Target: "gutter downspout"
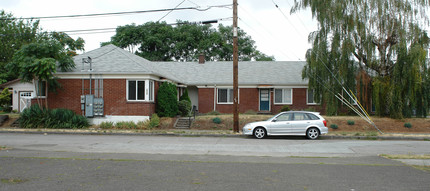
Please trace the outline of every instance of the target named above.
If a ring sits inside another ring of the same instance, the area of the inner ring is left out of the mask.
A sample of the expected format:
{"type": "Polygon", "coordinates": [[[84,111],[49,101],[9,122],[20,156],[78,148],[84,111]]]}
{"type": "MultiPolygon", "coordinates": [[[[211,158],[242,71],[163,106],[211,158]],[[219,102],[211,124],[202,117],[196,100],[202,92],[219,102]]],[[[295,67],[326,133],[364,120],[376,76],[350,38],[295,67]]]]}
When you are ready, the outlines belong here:
{"type": "Polygon", "coordinates": [[[214,88],[214,110],[212,111],[216,111],[216,106],[217,98],[216,100],[217,97],[216,95],[217,91],[217,87],[215,83],[214,88]]]}

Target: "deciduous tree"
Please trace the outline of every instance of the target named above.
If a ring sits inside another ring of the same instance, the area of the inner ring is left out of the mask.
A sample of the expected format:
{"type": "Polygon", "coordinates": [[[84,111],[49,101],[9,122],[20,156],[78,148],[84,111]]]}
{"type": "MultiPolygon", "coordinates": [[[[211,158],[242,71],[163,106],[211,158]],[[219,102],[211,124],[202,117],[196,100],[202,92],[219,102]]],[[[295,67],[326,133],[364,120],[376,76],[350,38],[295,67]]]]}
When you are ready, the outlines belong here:
{"type": "MultiPolygon", "coordinates": [[[[375,106],[377,115],[389,115],[394,118],[400,118],[411,115],[412,111],[416,110],[418,116],[426,116],[428,111],[430,98],[428,65],[426,60],[427,50],[429,46],[429,39],[425,28],[428,24],[428,17],[426,12],[430,1],[420,0],[322,0],[318,1],[306,0],[295,0],[295,6],[291,9],[293,13],[302,9],[310,9],[314,18],[318,21],[318,31],[312,32],[308,37],[313,46],[306,54],[307,64],[303,72],[303,77],[309,79],[309,85],[316,90],[316,95],[321,95],[322,101],[327,103],[328,114],[336,114],[341,106],[340,102],[333,97],[332,92],[338,93],[342,91],[342,86],[351,89],[355,88],[356,92],[369,111],[372,102],[375,106]]],[[[316,100],[321,97],[315,96],[316,100]]]]}
{"type": "Polygon", "coordinates": [[[0,72],[0,84],[17,78],[18,74],[17,72],[9,71],[5,66],[10,63],[15,52],[19,50],[23,45],[28,44],[34,41],[37,37],[39,26],[39,21],[27,20],[20,19],[16,18],[11,14],[7,13],[3,10],[0,10],[0,72]]]}
{"type": "MultiPolygon", "coordinates": [[[[194,61],[198,60],[199,55],[203,53],[206,60],[215,61],[230,61],[234,58],[232,54],[233,46],[232,39],[233,31],[232,27],[220,24],[217,29],[213,28],[210,24],[203,25],[186,22],[178,21],[178,25],[174,27],[163,22],[149,22],[142,25],[136,25],[134,24],[118,27],[115,35],[111,38],[111,42],[101,43],[104,45],[111,43],[115,45],[128,50],[142,57],[152,61],[194,61]]],[[[274,56],[268,56],[260,51],[258,51],[252,38],[243,31],[239,29],[238,33],[239,39],[239,60],[245,61],[252,60],[274,60],[274,56]]]]}

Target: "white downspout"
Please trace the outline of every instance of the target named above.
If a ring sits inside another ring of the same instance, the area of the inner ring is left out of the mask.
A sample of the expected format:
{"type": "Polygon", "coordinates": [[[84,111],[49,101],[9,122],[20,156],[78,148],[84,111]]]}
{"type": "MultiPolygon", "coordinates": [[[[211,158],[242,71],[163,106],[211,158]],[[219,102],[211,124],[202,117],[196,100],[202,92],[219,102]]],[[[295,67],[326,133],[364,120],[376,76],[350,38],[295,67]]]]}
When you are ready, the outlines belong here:
{"type": "Polygon", "coordinates": [[[215,83],[214,88],[214,111],[216,111],[217,95],[216,97],[217,93],[217,88],[215,83]]]}

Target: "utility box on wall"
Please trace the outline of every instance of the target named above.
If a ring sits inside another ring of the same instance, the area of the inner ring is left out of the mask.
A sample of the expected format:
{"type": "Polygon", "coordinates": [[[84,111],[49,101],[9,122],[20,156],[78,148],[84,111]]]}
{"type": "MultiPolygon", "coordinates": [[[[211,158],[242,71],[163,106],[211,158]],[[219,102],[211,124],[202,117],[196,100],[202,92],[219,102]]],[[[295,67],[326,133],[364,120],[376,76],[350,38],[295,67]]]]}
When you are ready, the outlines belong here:
{"type": "Polygon", "coordinates": [[[85,95],[85,116],[88,117],[94,117],[94,109],[93,105],[94,99],[94,95],[85,95]]]}
{"type": "Polygon", "coordinates": [[[97,116],[103,116],[104,114],[103,115],[104,111],[104,102],[103,98],[94,98],[94,115],[97,116]]]}
{"type": "Polygon", "coordinates": [[[93,95],[82,95],[81,98],[81,108],[84,112],[85,110],[85,116],[88,117],[103,116],[104,114],[104,102],[103,98],[95,98],[95,96],[93,95]]]}

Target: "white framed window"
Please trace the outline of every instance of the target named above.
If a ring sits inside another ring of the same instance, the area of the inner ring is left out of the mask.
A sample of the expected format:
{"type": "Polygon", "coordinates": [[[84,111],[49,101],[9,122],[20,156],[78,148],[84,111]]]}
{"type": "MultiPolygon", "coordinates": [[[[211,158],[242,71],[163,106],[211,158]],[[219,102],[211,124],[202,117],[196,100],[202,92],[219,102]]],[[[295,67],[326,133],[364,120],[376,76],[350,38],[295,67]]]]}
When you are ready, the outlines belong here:
{"type": "Polygon", "coordinates": [[[154,86],[153,84],[154,82],[150,80],[127,80],[127,101],[153,101],[153,91],[154,86]]]}
{"type": "Polygon", "coordinates": [[[292,98],[293,92],[292,88],[285,88],[283,89],[275,89],[274,103],[277,104],[292,104],[293,99],[292,98]]]}
{"type": "Polygon", "coordinates": [[[231,88],[219,88],[218,90],[218,94],[217,99],[218,97],[218,103],[221,104],[233,104],[233,89],[231,88]]]}

